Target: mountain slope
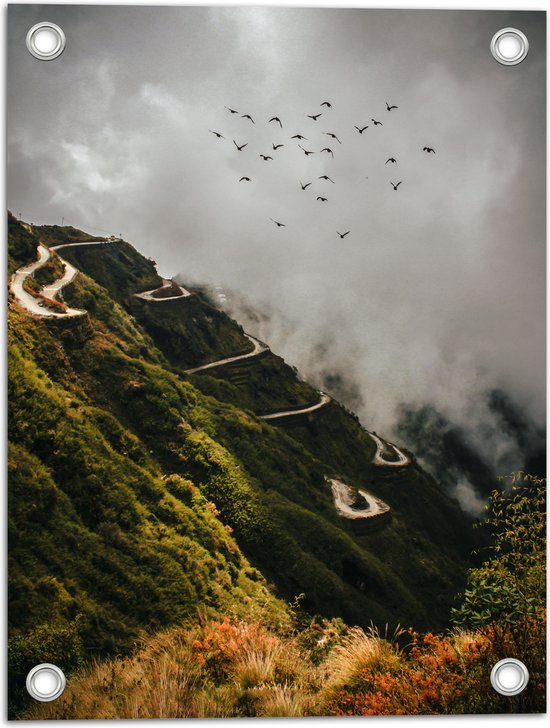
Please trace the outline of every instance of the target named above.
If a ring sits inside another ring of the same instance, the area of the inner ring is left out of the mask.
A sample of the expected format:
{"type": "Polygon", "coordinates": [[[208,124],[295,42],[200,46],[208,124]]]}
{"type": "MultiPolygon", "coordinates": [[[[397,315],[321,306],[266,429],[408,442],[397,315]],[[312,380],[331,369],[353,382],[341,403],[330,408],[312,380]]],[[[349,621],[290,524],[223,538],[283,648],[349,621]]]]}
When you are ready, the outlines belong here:
{"type": "MultiPolygon", "coordinates": [[[[304,609],[364,625],[402,622],[432,627],[446,623],[453,595],[463,584],[472,544],[470,520],[412,460],[399,467],[391,445],[384,444],[380,465],[375,465],[376,441],[335,401],[308,415],[291,417],[274,424],[257,417],[247,380],[238,385],[223,383],[223,369],[188,376],[181,366],[235,352],[235,342],[251,345],[237,324],[197,296],[179,302],[178,325],[187,332],[187,344],[175,353],[144,313],[152,308],[159,321],[174,301],[138,301],[133,294],[156,284],[154,268],[127,243],[120,242],[60,249],[61,259],[71,259],[81,272],[61,291],[66,303],[87,313],[72,320],[32,316],[10,299],[9,432],[10,442],[11,634],[24,637],[35,623],[70,625],[82,614],[80,630],[86,656],[129,647],[137,632],[180,621],[195,609],[267,611],[265,619],[284,619],[285,610],[272,593],[289,600],[301,593],[304,609]],[[329,476],[368,491],[390,505],[392,517],[376,529],[359,531],[335,509],[329,476]],[[200,389],[208,378],[211,392],[224,388],[219,400],[200,389]],[[116,276],[108,273],[120,248],[116,276]],[[265,578],[273,584],[271,595],[267,590],[265,578]]],[[[320,396],[308,385],[301,386],[292,367],[263,356],[254,365],[268,367],[275,397],[265,387],[259,410],[277,410],[284,391],[320,396]]],[[[41,235],[10,219],[9,251],[12,269],[33,261],[41,235]]]]}

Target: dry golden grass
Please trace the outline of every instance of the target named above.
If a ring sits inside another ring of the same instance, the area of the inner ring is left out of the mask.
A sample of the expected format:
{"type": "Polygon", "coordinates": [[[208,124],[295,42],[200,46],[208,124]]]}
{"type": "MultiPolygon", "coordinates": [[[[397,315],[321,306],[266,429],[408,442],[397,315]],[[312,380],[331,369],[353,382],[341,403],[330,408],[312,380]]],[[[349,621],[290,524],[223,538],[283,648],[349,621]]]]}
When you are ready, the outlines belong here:
{"type": "Polygon", "coordinates": [[[250,628],[242,622],[232,624],[224,621],[186,630],[175,629],[156,635],[130,658],[109,660],[91,665],[80,673],[69,678],[67,688],[62,697],[54,703],[34,705],[25,715],[25,719],[103,719],[204,718],[246,715],[271,716],[310,715],[314,709],[317,690],[312,692],[311,685],[316,678],[317,670],[302,653],[292,637],[281,638],[261,628],[250,628]],[[202,650],[206,643],[210,652],[202,650]]]}
{"type": "Polygon", "coordinates": [[[388,639],[381,638],[377,630],[371,628],[366,632],[358,627],[354,627],[331,652],[324,665],[326,679],[323,689],[325,699],[346,687],[353,687],[360,678],[363,670],[367,668],[377,672],[393,672],[400,668],[402,662],[401,653],[394,640],[402,633],[398,630],[388,639]]]}
{"type": "Polygon", "coordinates": [[[483,656],[489,640],[480,633],[457,630],[446,636],[410,634],[411,640],[403,653],[396,643],[399,631],[389,636],[372,629],[352,628],[335,637],[335,643],[320,661],[310,659],[313,642],[321,632],[309,632],[309,647],[304,646],[303,634],[276,634],[255,623],[225,619],[205,622],[187,629],[173,629],[151,638],[130,657],[91,664],[79,674],[69,677],[66,691],[56,703],[36,704],[22,718],[29,719],[123,719],[246,717],[293,717],[323,715],[376,715],[429,712],[438,713],[463,712],[479,702],[479,679],[476,672],[470,684],[465,679],[483,656]]]}

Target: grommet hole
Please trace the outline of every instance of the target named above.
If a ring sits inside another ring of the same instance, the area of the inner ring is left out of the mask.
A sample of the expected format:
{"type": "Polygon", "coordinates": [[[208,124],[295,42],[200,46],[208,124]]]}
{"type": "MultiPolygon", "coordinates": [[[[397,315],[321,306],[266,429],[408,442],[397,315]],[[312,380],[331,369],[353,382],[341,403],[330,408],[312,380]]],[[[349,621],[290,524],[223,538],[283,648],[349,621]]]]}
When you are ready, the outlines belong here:
{"type": "Polygon", "coordinates": [[[521,661],[511,658],[507,658],[498,662],[492,669],[490,678],[493,688],[502,695],[511,696],[517,695],[524,690],[527,685],[529,678],[529,674],[526,666],[521,661]]]}
{"type": "Polygon", "coordinates": [[[65,48],[66,41],[64,32],[60,27],[53,23],[47,22],[42,22],[33,26],[28,32],[26,38],[26,44],[29,51],[34,57],[40,60],[52,60],[58,57],[62,53],[65,48]]]}
{"type": "Polygon", "coordinates": [[[64,691],[66,684],[65,676],[62,670],[53,664],[44,663],[34,667],[27,675],[26,686],[28,693],[36,700],[42,702],[49,702],[58,698],[64,691]]]}
{"type": "Polygon", "coordinates": [[[516,65],[522,62],[528,54],[529,48],[529,43],[527,38],[520,30],[513,28],[505,28],[500,30],[493,36],[490,47],[492,55],[497,61],[503,65],[516,65]]]}

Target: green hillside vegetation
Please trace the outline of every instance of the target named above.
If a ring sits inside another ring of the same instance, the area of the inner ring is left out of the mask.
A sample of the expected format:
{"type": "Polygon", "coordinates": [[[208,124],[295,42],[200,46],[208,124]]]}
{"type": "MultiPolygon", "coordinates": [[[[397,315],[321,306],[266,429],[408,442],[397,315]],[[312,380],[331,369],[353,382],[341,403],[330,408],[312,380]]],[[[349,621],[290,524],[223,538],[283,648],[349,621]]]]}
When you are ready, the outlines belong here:
{"type": "Polygon", "coordinates": [[[192,383],[204,393],[209,394],[222,401],[234,403],[243,408],[259,414],[266,414],[278,411],[310,406],[318,402],[319,394],[317,390],[307,383],[299,379],[293,369],[281,358],[269,351],[262,355],[238,364],[211,369],[192,375],[192,383]]]}
{"type": "MultiPolygon", "coordinates": [[[[112,298],[124,307],[154,339],[156,345],[173,365],[182,368],[190,368],[212,361],[248,352],[252,349],[252,344],[243,335],[241,327],[197,296],[188,297],[156,304],[134,297],[135,293],[162,287],[162,278],[157,274],[154,262],[146,258],[123,240],[103,248],[98,256],[98,249],[82,247],[66,249],[63,253],[68,260],[107,290],[112,298]]],[[[67,301],[72,306],[74,301],[68,294],[67,301]]]]}
{"type": "Polygon", "coordinates": [[[130,656],[81,668],[59,701],[35,705],[23,716],[28,719],[110,719],[163,718],[418,715],[512,713],[544,713],[546,709],[546,589],[546,482],[527,476],[508,493],[493,491],[484,525],[490,534],[486,560],[469,573],[468,587],[453,615],[458,627],[440,634],[420,634],[413,629],[382,630],[347,627],[341,620],[301,619],[291,611],[292,623],[273,628],[265,621],[242,620],[234,617],[185,624],[146,639],[130,656]],[[512,654],[526,664],[530,678],[524,691],[513,697],[502,696],[493,689],[488,678],[493,665],[512,654]]]}
{"type": "Polygon", "coordinates": [[[51,284],[62,276],[64,271],[64,267],[58,255],[54,252],[47,263],[36,271],[33,278],[38,290],[47,285],[51,284]]]}
{"type": "MultiPolygon", "coordinates": [[[[71,250],[72,262],[83,271],[63,293],[67,304],[88,311],[91,327],[77,336],[81,320],[50,322],[33,318],[11,301],[9,308],[10,621],[12,643],[10,674],[19,678],[38,660],[79,664],[82,659],[130,649],[138,635],[180,623],[200,610],[215,614],[251,615],[261,608],[266,621],[285,622],[287,611],[280,600],[301,595],[301,609],[366,627],[371,622],[435,627],[446,624],[454,593],[464,586],[473,540],[466,515],[415,465],[403,477],[381,477],[370,463],[375,447],[353,416],[334,403],[296,428],[272,426],[254,417],[253,400],[230,399],[231,391],[247,391],[221,381],[208,392],[199,390],[216,377],[184,375],[181,367],[235,352],[237,341],[250,345],[237,324],[199,298],[157,304],[134,298],[131,293],[161,284],[153,265],[126,243],[71,250]],[[349,522],[337,515],[325,477],[338,476],[383,498],[392,508],[393,521],[382,531],[357,537],[349,522]],[[168,343],[171,324],[178,344],[168,343]],[[71,656],[63,656],[70,642],[71,656]]],[[[273,388],[273,400],[264,386],[260,406],[273,412],[296,380],[294,372],[276,357],[263,357],[273,388]]],[[[35,260],[39,227],[31,235],[10,217],[8,246],[11,266],[35,260]]],[[[22,697],[14,687],[15,706],[22,697]]]]}
{"type": "Polygon", "coordinates": [[[26,230],[12,214],[8,212],[8,238],[9,242],[8,249],[8,272],[10,276],[21,266],[33,262],[37,257],[37,238],[26,230]]]}
{"type": "MultiPolygon", "coordinates": [[[[125,306],[129,305],[133,293],[155,288],[162,285],[162,279],[157,273],[154,262],[137,253],[130,244],[124,241],[119,241],[102,247],[99,256],[97,246],[85,246],[63,249],[63,257],[80,270],[85,272],[109,291],[113,299],[125,306]]],[[[42,234],[43,228],[35,225],[34,231],[43,240],[42,234]]],[[[56,240],[50,237],[47,241],[51,245],[56,245],[56,240]]]]}
{"type": "Polygon", "coordinates": [[[35,232],[39,237],[42,242],[46,245],[57,245],[80,242],[84,242],[96,240],[104,240],[105,238],[91,235],[71,226],[47,225],[41,225],[34,228],[35,232]]]}

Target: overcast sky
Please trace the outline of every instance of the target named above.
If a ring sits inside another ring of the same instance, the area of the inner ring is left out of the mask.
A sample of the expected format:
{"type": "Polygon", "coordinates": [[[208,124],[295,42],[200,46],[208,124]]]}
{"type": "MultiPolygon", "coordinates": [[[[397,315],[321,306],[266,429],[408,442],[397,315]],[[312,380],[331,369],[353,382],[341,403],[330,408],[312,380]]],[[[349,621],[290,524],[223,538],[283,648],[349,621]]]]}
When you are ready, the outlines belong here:
{"type": "Polygon", "coordinates": [[[391,432],[398,404],[430,402],[462,424],[487,418],[480,396],[485,387],[503,386],[541,423],[544,417],[545,339],[545,14],[529,12],[326,10],[271,8],[186,8],[11,5],[8,32],[8,201],[10,209],[33,222],[70,223],[93,232],[118,232],[158,263],[162,273],[233,288],[270,311],[269,343],[313,379],[328,369],[346,372],[362,396],[361,415],[366,424],[391,432]],[[67,35],[67,50],[54,62],[37,62],[25,49],[26,30],[41,19],[59,23],[67,35]],[[509,25],[524,30],[531,44],[527,59],[517,67],[499,66],[488,50],[494,32],[509,25]],[[290,135],[304,134],[304,148],[316,152],[307,158],[290,135]],[[239,153],[231,140],[249,145],[239,153]],[[435,148],[435,156],[422,153],[425,145],[435,148]],[[279,115],[284,129],[267,119],[279,115]],[[322,133],[336,132],[342,145],[322,133]],[[317,123],[305,115],[323,112],[317,123]],[[218,131],[226,138],[218,141],[208,130],[218,131]],[[361,136],[353,127],[370,125],[361,136]],[[298,181],[314,183],[303,192],[298,181]],[[317,179],[327,173],[336,184],[317,179]],[[400,107],[388,113],[385,101],[400,107]],[[403,181],[395,193],[389,182],[403,181]],[[328,145],[335,157],[319,151],[328,145]],[[352,231],[341,241],[336,232],[352,231]],[[272,142],[286,145],[274,153],[272,142]],[[270,217],[287,225],[277,229],[270,217]],[[319,107],[327,99],[333,110],[319,107]],[[240,112],[231,116],[224,104],[240,112]],[[275,157],[265,163],[259,153],[275,157]],[[256,124],[240,116],[248,112],[256,124]],[[384,124],[373,128],[372,117],[384,124]]]}

